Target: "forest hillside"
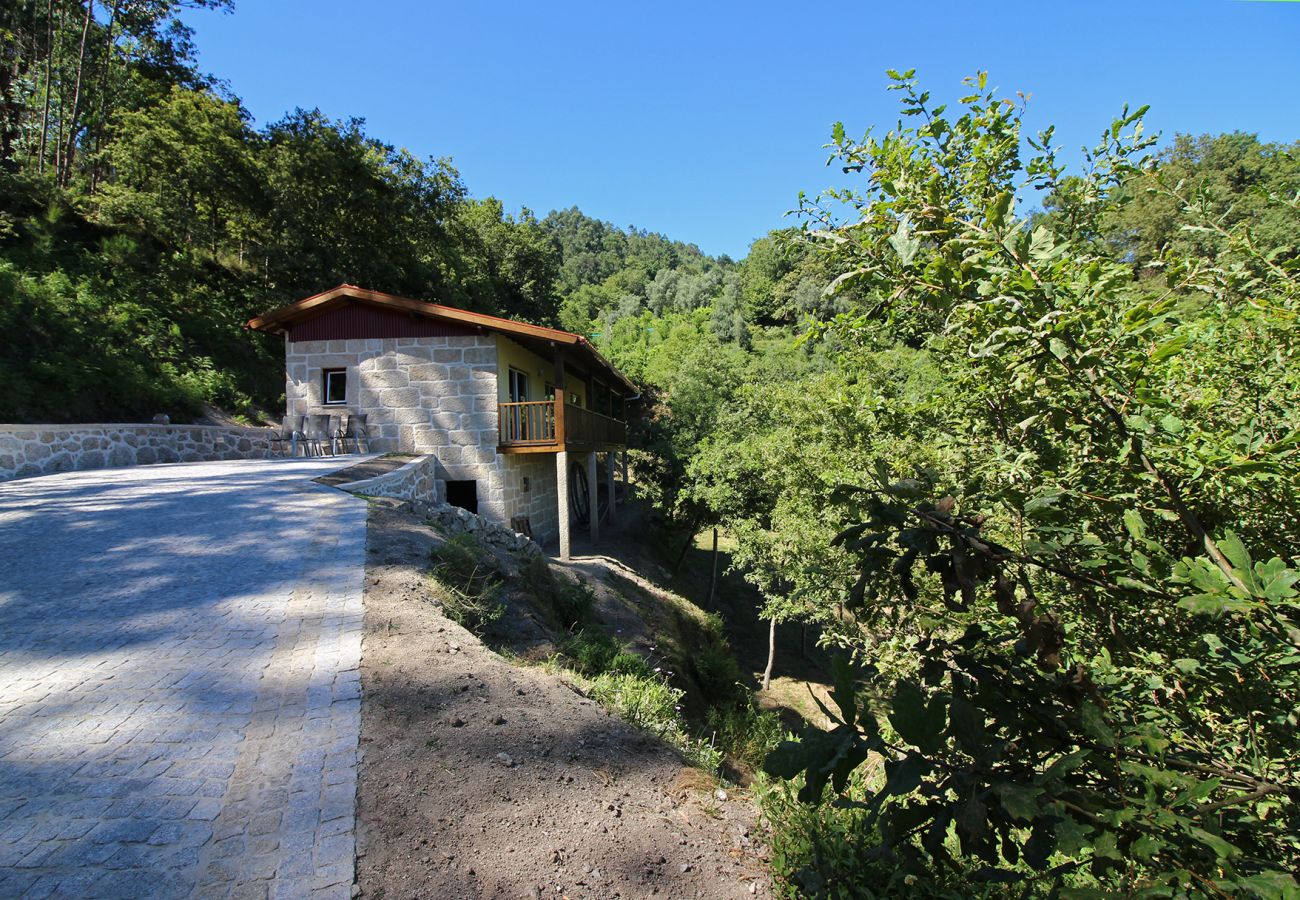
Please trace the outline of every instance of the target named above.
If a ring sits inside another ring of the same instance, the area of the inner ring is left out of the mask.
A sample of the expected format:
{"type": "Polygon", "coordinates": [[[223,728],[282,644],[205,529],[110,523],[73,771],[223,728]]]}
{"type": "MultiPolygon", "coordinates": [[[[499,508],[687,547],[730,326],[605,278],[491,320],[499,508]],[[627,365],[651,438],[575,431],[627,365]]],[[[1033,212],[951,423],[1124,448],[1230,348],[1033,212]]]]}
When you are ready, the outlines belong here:
{"type": "Polygon", "coordinates": [[[184,5],[176,2],[95,4],[27,0],[0,10],[0,291],[0,328],[23,337],[0,347],[0,375],[11,388],[0,402],[0,419],[7,422],[141,420],[163,411],[180,421],[214,405],[235,415],[275,416],[283,393],[281,346],[241,327],[252,315],[344,282],[538,323],[589,331],[593,319],[643,304],[707,306],[728,289],[733,307],[719,326],[730,334],[740,331],[736,265],[657,234],[596,221],[571,208],[538,219],[530,210],[510,211],[494,198],[473,199],[449,159],[421,159],[366,133],[362,120],[332,121],[316,110],[295,110],[259,129],[231,91],[196,67],[192,34],[176,16],[184,5]]]}

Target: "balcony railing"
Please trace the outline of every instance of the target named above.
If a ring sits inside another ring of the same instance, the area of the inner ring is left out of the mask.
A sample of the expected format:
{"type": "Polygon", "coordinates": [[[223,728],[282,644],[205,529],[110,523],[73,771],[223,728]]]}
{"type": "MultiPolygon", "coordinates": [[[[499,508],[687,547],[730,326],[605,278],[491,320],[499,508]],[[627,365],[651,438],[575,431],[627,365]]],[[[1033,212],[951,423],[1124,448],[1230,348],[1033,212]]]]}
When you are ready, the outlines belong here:
{"type": "Polygon", "coordinates": [[[626,423],[581,407],[566,403],[563,390],[557,388],[555,400],[498,403],[500,448],[520,451],[553,452],[571,448],[594,449],[626,445],[626,423]]]}
{"type": "Polygon", "coordinates": [[[556,443],[556,414],[554,401],[541,401],[498,403],[499,414],[500,442],[503,446],[549,445],[556,443]]]}

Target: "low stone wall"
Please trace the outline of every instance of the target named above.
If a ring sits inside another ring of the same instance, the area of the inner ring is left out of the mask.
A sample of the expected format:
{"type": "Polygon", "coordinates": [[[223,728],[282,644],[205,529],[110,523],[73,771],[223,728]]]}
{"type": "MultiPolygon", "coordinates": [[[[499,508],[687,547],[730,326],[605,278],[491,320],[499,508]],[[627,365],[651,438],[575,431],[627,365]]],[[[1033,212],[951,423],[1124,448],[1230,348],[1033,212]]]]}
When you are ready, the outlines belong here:
{"type": "Polygon", "coordinates": [[[426,454],[390,472],[367,479],[338,485],[340,489],[362,495],[392,498],[409,502],[414,512],[447,533],[473,533],[489,544],[509,550],[540,553],[538,545],[523,534],[515,532],[507,525],[443,502],[438,491],[440,477],[438,457],[426,454]]]}
{"type": "Polygon", "coordinates": [[[404,500],[436,500],[436,476],[437,458],[432,455],[424,455],[392,471],[366,479],[338,485],[341,490],[370,496],[389,497],[404,500]]]}
{"type": "Polygon", "coordinates": [[[438,461],[434,455],[426,455],[412,461],[393,471],[367,479],[338,485],[340,489],[361,495],[392,498],[408,502],[415,513],[446,533],[472,533],[487,543],[507,550],[541,554],[540,547],[525,535],[514,531],[506,525],[442,502],[437,495],[438,461]]]}
{"type": "Polygon", "coordinates": [[[68,471],[164,463],[263,458],[270,453],[270,429],[215,426],[134,424],[93,424],[43,425],[0,425],[0,481],[68,471]]]}

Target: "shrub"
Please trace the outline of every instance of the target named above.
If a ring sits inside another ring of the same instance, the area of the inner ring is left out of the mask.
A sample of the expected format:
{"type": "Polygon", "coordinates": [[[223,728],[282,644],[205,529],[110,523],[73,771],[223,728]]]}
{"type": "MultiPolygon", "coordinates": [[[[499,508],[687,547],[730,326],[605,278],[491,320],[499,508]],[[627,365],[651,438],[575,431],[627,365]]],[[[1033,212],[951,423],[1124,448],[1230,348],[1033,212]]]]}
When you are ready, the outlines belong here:
{"type": "Polygon", "coordinates": [[[442,608],[445,615],[453,621],[480,637],[487,633],[491,628],[504,614],[504,604],[499,600],[500,584],[494,584],[482,594],[472,594],[444,584],[444,593],[442,599],[442,608]]]}
{"type": "Polygon", "coordinates": [[[459,533],[432,549],[433,574],[443,583],[471,593],[481,593],[489,582],[501,582],[501,572],[494,557],[473,534],[459,533]]]}
{"type": "Polygon", "coordinates": [[[574,581],[564,578],[556,579],[556,589],[552,597],[552,607],[566,627],[572,627],[587,621],[590,617],[595,604],[595,593],[585,579],[580,578],[574,581]]]}
{"type": "Polygon", "coordinates": [[[466,533],[456,535],[434,548],[431,554],[433,563],[432,574],[442,586],[442,605],[444,613],[451,619],[477,635],[483,635],[505,613],[501,595],[504,587],[496,561],[474,536],[466,533]]]}
{"type": "Polygon", "coordinates": [[[700,686],[705,700],[710,706],[734,708],[747,702],[747,692],[743,684],[745,676],[726,643],[709,642],[696,649],[689,659],[689,663],[700,686]]]}
{"type": "Polygon", "coordinates": [[[607,672],[593,679],[589,688],[591,697],[630,723],[667,741],[682,753],[690,765],[714,774],[722,763],[722,755],[710,742],[693,738],[686,733],[681,717],[681,703],[685,692],[671,686],[661,676],[607,672]]]}
{"type": "Polygon", "coordinates": [[[778,714],[761,710],[750,701],[742,704],[711,708],[708,715],[708,729],[713,733],[713,743],[726,758],[744,764],[754,770],[759,769],[768,753],[774,749],[787,734],[778,714]]]}
{"type": "Polygon", "coordinates": [[[789,900],[811,896],[828,900],[872,900],[891,897],[960,898],[1020,895],[1000,886],[981,887],[950,872],[938,871],[922,881],[871,852],[871,844],[861,840],[867,813],[863,810],[840,807],[830,802],[811,805],[797,801],[795,786],[787,784],[769,785],[760,797],[760,806],[770,826],[770,862],[776,896],[789,900]]]}
{"type": "Polygon", "coordinates": [[[607,673],[631,675],[646,677],[651,673],[644,660],[615,639],[599,629],[589,626],[572,635],[561,644],[560,651],[572,664],[574,669],[584,675],[592,677],[607,673]]]}

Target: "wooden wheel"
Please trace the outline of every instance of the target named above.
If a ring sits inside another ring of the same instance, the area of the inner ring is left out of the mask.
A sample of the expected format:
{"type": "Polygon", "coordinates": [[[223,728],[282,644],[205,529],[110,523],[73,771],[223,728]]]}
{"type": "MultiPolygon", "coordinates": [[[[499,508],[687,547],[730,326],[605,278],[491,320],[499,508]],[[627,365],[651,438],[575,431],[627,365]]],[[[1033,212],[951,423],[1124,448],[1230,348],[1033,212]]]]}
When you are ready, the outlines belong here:
{"type": "Polygon", "coordinates": [[[579,463],[574,463],[571,468],[569,483],[569,498],[570,508],[574,518],[579,525],[586,525],[590,522],[591,507],[590,488],[587,476],[586,465],[579,463]]]}

